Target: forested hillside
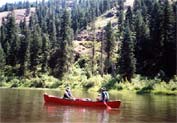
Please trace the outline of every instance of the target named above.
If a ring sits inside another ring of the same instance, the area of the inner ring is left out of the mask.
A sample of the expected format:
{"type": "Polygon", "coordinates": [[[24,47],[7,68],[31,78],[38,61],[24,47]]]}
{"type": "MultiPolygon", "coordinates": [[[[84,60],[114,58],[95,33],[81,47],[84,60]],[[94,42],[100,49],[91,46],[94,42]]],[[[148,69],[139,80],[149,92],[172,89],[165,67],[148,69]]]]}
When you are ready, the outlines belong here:
{"type": "Polygon", "coordinates": [[[53,0],[45,1],[43,0],[42,2],[17,4],[6,5],[0,8],[0,11],[13,11],[6,16],[2,18],[0,30],[0,68],[1,74],[0,81],[2,81],[1,87],[7,84],[4,84],[15,80],[13,86],[21,86],[21,85],[33,87],[57,87],[65,83],[79,84],[79,86],[88,87],[93,87],[97,80],[106,84],[109,85],[108,76],[117,82],[126,81],[131,82],[133,78],[138,75],[147,79],[151,79],[158,78],[162,81],[169,82],[176,74],[176,56],[177,24],[176,26],[177,3],[173,0],[134,0],[133,6],[127,6],[126,0],[53,0]],[[15,9],[25,9],[25,14],[19,22],[17,22],[17,16],[15,16],[15,9]],[[104,19],[110,20],[104,26],[104,19]],[[72,81],[78,81],[77,83],[72,81]]]}

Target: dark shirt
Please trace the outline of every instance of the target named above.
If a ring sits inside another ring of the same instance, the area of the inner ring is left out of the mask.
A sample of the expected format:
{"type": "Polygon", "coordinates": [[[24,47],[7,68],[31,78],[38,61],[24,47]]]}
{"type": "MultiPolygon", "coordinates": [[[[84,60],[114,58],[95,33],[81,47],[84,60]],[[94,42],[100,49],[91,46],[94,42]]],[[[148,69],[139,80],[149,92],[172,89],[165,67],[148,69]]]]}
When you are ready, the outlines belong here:
{"type": "Polygon", "coordinates": [[[109,100],[109,95],[107,91],[103,91],[101,94],[101,101],[104,102],[108,102],[109,100]]]}
{"type": "Polygon", "coordinates": [[[72,96],[70,91],[68,90],[66,90],[64,94],[63,98],[68,99],[70,99],[72,96]]]}

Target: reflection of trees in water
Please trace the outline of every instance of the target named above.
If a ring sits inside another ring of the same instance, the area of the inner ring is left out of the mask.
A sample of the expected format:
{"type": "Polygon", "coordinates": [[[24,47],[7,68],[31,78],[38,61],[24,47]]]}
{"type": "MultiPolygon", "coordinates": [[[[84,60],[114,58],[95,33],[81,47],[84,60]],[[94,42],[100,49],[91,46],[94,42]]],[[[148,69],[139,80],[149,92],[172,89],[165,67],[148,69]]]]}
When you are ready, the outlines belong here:
{"type": "Polygon", "coordinates": [[[81,107],[67,106],[49,105],[45,105],[46,109],[47,109],[48,117],[59,117],[61,118],[63,123],[79,122],[81,123],[88,122],[109,123],[111,122],[109,121],[113,119],[111,118],[110,120],[110,115],[116,121],[113,121],[117,123],[117,122],[119,118],[118,116],[119,112],[118,110],[116,111],[109,111],[105,109],[97,108],[91,108],[81,107]]]}
{"type": "Polygon", "coordinates": [[[121,98],[123,105],[121,105],[121,110],[122,108],[121,115],[121,121],[124,122],[164,122],[176,122],[177,114],[176,116],[177,106],[177,98],[172,96],[151,95],[149,94],[145,95],[127,94],[125,93],[121,98]]]}
{"type": "Polygon", "coordinates": [[[109,113],[105,110],[104,110],[100,113],[98,113],[97,117],[98,115],[98,123],[108,123],[109,121],[109,113]]]}

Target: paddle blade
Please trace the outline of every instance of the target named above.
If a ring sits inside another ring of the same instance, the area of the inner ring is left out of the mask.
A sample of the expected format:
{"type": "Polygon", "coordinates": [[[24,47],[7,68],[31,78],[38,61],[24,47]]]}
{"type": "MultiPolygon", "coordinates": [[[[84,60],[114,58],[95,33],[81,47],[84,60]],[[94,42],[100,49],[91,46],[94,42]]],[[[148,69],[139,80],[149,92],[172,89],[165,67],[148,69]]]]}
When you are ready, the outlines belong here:
{"type": "Polygon", "coordinates": [[[112,109],[105,101],[104,103],[108,110],[111,110],[112,109]]]}

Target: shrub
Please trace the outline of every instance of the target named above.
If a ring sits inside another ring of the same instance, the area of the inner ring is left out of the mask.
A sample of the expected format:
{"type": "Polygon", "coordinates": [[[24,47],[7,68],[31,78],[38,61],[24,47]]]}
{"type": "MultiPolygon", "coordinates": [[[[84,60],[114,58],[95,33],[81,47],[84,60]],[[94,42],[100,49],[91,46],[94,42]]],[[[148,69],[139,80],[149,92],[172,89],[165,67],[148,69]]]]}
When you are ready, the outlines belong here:
{"type": "Polygon", "coordinates": [[[87,82],[83,84],[83,87],[86,89],[88,89],[94,86],[95,85],[94,82],[90,82],[92,81],[88,82],[87,82]]]}
{"type": "Polygon", "coordinates": [[[138,94],[150,93],[154,88],[153,86],[155,86],[151,83],[148,83],[146,86],[137,91],[137,95],[138,94]]]}
{"type": "Polygon", "coordinates": [[[63,84],[61,81],[58,81],[53,83],[48,87],[51,88],[57,88],[63,84]]]}
{"type": "Polygon", "coordinates": [[[34,78],[31,82],[30,86],[29,87],[41,88],[45,87],[45,83],[40,79],[38,78],[34,78]]]}

